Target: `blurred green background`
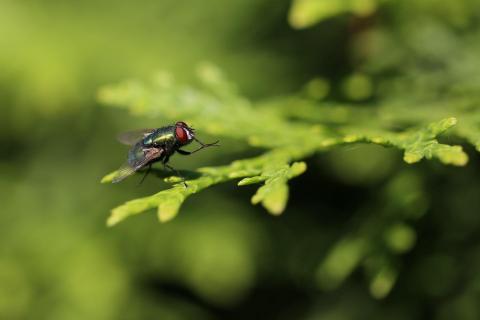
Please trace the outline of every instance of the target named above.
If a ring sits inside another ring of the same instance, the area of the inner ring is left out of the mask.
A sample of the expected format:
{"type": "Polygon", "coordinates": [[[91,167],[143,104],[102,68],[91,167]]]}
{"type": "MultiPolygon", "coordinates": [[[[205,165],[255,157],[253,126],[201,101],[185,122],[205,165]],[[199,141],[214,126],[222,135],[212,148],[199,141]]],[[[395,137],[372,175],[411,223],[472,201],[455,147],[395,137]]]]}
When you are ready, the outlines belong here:
{"type": "MultiPolygon", "coordinates": [[[[478,154],[467,146],[471,161],[465,168],[451,168],[432,161],[410,166],[402,162],[399,152],[375,146],[341,148],[308,160],[309,172],[292,181],[289,206],[282,217],[274,217],[247,203],[255,188],[238,189],[233,182],[213,188],[189,199],[177,219],[160,225],[152,213],[133,218],[109,230],[104,224],[110,209],[121,202],[159,191],[159,180],[151,176],[139,187],[136,176],[119,185],[100,185],[99,179],[122,163],[127,150],[115,141],[116,134],[127,129],[165,125],[162,119],[140,119],[100,106],[95,99],[98,87],[132,77],[148,77],[160,70],[167,70],[182,81],[190,81],[197,63],[210,60],[224,70],[246,96],[254,100],[289,95],[304,90],[324,101],[368,103],[437,97],[447,88],[463,83],[460,89],[476,100],[480,83],[480,2],[475,0],[413,1],[352,0],[348,1],[231,0],[188,1],[184,0],[102,1],[35,1],[1,0],[0,13],[0,319],[388,319],[480,319],[480,178],[478,154]],[[364,250],[375,253],[364,259],[364,250]]],[[[230,141],[220,149],[185,158],[173,157],[175,167],[192,169],[252,155],[241,142],[230,141]]]]}

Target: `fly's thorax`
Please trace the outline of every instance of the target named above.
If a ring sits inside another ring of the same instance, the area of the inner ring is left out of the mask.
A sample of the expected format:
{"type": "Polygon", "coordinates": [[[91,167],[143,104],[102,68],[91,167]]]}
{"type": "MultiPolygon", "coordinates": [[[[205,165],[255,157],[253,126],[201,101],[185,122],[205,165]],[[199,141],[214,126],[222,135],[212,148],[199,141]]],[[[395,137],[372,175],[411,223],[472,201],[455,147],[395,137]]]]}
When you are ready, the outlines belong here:
{"type": "Polygon", "coordinates": [[[144,138],[143,142],[145,146],[165,146],[170,145],[175,143],[175,129],[173,126],[170,126],[166,127],[160,128],[156,130],[150,135],[144,138]]]}

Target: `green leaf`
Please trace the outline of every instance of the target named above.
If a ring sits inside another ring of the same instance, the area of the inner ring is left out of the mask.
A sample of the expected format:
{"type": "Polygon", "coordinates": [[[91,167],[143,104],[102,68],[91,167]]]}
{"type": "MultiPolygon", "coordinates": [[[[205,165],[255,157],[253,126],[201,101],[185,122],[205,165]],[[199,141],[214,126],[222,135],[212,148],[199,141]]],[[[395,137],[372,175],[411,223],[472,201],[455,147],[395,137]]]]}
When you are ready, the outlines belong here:
{"type": "Polygon", "coordinates": [[[353,271],[361,262],[364,257],[366,252],[368,249],[368,244],[364,239],[356,237],[346,237],[337,243],[331,250],[318,269],[317,274],[317,282],[321,288],[330,290],[338,287],[353,271]]]}
{"type": "Polygon", "coordinates": [[[101,179],[101,183],[111,183],[115,177],[117,173],[117,171],[113,171],[115,172],[112,172],[106,175],[101,179]]]}
{"type": "MultiPolygon", "coordinates": [[[[158,217],[161,222],[167,222],[175,217],[184,201],[191,195],[212,185],[238,178],[243,175],[255,175],[259,173],[271,164],[271,160],[283,156],[285,151],[281,152],[277,151],[255,158],[233,162],[230,166],[218,167],[211,167],[203,168],[198,170],[200,177],[186,181],[187,187],[183,183],[177,183],[171,188],[160,192],[151,196],[137,199],[128,202],[113,209],[111,214],[107,222],[107,226],[112,226],[129,217],[157,207],[158,217]]],[[[283,181],[285,185],[287,180],[299,175],[305,171],[306,167],[305,163],[294,163],[292,166],[284,165],[285,169],[277,172],[271,169],[267,169],[272,173],[265,175],[270,186],[275,176],[283,181]]],[[[286,195],[284,192],[280,198],[266,188],[268,197],[265,198],[266,208],[272,212],[278,214],[283,211],[288,195],[288,186],[286,195]]],[[[102,181],[108,181],[108,178],[115,174],[115,172],[106,176],[102,181]]],[[[274,182],[272,187],[276,188],[274,182]]],[[[259,176],[253,176],[252,179],[259,176]]]]}
{"type": "Polygon", "coordinates": [[[261,203],[269,212],[275,215],[281,214],[285,209],[288,198],[288,188],[287,181],[292,178],[301,174],[306,171],[306,164],[303,162],[295,162],[291,166],[285,165],[281,167],[274,167],[270,168],[261,175],[253,178],[262,179],[258,181],[262,181],[265,180],[265,184],[258,189],[257,193],[253,196],[251,200],[253,204],[261,203]]]}
{"type": "Polygon", "coordinates": [[[291,26],[298,29],[307,28],[325,19],[344,13],[353,13],[359,16],[366,16],[371,14],[376,10],[379,0],[293,0],[289,15],[289,21],[291,26]]]}
{"type": "MultiPolygon", "coordinates": [[[[118,85],[108,86],[100,90],[99,97],[102,103],[129,110],[132,114],[162,119],[173,122],[181,119],[190,122],[200,133],[244,141],[247,149],[248,144],[263,149],[265,153],[253,158],[238,160],[227,165],[207,167],[196,171],[197,178],[189,180],[187,189],[178,177],[169,177],[166,182],[177,183],[173,187],[150,196],[129,201],[113,210],[107,225],[113,225],[128,217],[152,209],[157,209],[160,222],[169,221],[177,215],[183,203],[189,196],[215,184],[240,178],[239,186],[257,183],[263,183],[252,198],[252,204],[260,203],[271,213],[277,215],[283,212],[287,204],[289,191],[288,180],[306,171],[306,165],[302,160],[314,154],[347,144],[370,143],[404,150],[404,160],[408,163],[415,163],[424,158],[431,159],[435,158],[446,164],[461,166],[466,164],[468,157],[460,146],[440,143],[437,138],[446,131],[461,137],[468,136],[472,141],[476,135],[475,119],[465,120],[468,125],[465,129],[452,130],[457,125],[457,119],[446,114],[455,114],[454,110],[437,113],[446,115],[443,120],[434,119],[431,114],[418,109],[419,115],[412,126],[411,114],[399,107],[394,109],[387,105],[372,106],[368,108],[360,108],[354,105],[331,105],[303,99],[296,96],[255,103],[240,95],[233,84],[227,81],[220,70],[209,64],[202,64],[198,69],[200,88],[177,84],[167,73],[161,73],[154,77],[151,82],[127,81],[118,85]]],[[[463,120],[471,109],[467,108],[458,111],[463,120]]],[[[111,182],[114,172],[103,177],[102,183],[111,182]]],[[[220,148],[218,152],[229,153],[228,145],[220,148]]]]}
{"type": "Polygon", "coordinates": [[[385,297],[389,294],[395,283],[397,279],[398,275],[398,271],[390,266],[384,266],[379,270],[378,270],[372,279],[370,283],[370,291],[373,297],[378,298],[376,299],[381,299],[385,297]]]}

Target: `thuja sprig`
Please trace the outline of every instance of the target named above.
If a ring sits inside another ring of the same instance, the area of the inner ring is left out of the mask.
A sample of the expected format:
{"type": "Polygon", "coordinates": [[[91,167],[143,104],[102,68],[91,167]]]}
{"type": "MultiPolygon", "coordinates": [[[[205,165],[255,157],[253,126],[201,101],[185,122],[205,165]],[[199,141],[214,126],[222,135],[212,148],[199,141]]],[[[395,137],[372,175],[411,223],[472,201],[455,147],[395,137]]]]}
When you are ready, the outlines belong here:
{"type": "MultiPolygon", "coordinates": [[[[195,87],[176,84],[170,76],[164,73],[158,75],[150,82],[129,81],[100,89],[99,98],[104,104],[128,110],[134,116],[160,117],[174,121],[180,119],[194,124],[199,131],[221,137],[227,137],[246,142],[245,146],[249,145],[265,149],[265,153],[253,158],[238,160],[226,165],[209,167],[198,169],[191,179],[187,180],[188,187],[171,177],[166,180],[174,183],[171,188],[146,197],[132,200],[113,209],[107,224],[113,225],[128,217],[156,208],[160,222],[167,221],[175,217],[184,201],[190,196],[210,186],[232,180],[238,180],[238,186],[257,183],[262,184],[250,201],[255,204],[260,202],[271,214],[281,214],[286,207],[288,196],[288,181],[306,171],[306,165],[302,160],[318,152],[322,152],[345,144],[370,143],[403,150],[406,163],[415,163],[424,158],[429,159],[435,158],[446,164],[464,165],[469,159],[460,146],[453,146],[440,143],[436,137],[456,125],[458,119],[450,117],[427,123],[423,120],[415,127],[403,130],[393,129],[381,125],[382,118],[368,117],[368,111],[373,115],[378,111],[373,107],[360,117],[346,117],[340,122],[332,122],[332,115],[321,118],[321,114],[335,113],[335,107],[329,110],[312,102],[306,104],[311,115],[310,119],[299,117],[292,122],[294,112],[286,110],[287,106],[293,107],[291,98],[277,99],[266,107],[261,103],[255,104],[239,94],[234,85],[227,81],[218,69],[210,65],[202,65],[198,72],[200,85],[195,87]]],[[[110,182],[115,175],[115,171],[103,178],[101,182],[110,182]]],[[[347,114],[356,112],[354,108],[346,106],[342,112],[347,114]]],[[[301,103],[296,111],[302,111],[301,103]]],[[[223,152],[229,153],[224,146],[223,152]]]]}

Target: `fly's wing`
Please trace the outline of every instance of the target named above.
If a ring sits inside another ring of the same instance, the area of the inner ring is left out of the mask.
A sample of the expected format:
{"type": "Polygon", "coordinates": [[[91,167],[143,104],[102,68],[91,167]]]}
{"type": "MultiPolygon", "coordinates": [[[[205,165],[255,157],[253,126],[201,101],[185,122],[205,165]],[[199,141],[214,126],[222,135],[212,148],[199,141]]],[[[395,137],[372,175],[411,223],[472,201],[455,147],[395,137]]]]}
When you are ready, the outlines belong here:
{"type": "Polygon", "coordinates": [[[161,157],[163,153],[163,149],[155,148],[148,148],[143,150],[143,156],[139,158],[134,161],[127,162],[118,169],[116,174],[111,183],[117,183],[121,181],[134,173],[142,168],[149,163],[161,157]]]}
{"type": "Polygon", "coordinates": [[[135,169],[128,164],[128,162],[126,162],[117,170],[115,175],[113,179],[112,178],[112,183],[117,183],[121,181],[134,173],[135,173],[135,169]]]}
{"type": "Polygon", "coordinates": [[[122,133],[120,133],[117,137],[118,141],[126,145],[134,145],[139,141],[153,132],[156,129],[138,129],[140,130],[135,130],[122,133]]]}

